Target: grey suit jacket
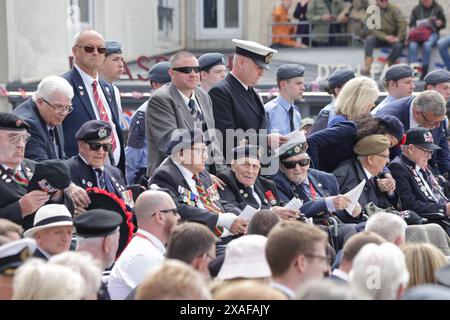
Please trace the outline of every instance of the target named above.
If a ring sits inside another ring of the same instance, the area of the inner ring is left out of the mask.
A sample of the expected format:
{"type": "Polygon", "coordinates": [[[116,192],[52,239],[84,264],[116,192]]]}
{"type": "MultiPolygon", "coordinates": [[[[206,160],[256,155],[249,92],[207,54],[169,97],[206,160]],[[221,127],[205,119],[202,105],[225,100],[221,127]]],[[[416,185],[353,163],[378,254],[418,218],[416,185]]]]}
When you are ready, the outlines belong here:
{"type": "MultiPolygon", "coordinates": [[[[148,154],[148,166],[147,173],[150,177],[154,170],[159,166],[166,156],[166,151],[167,145],[171,138],[173,131],[177,129],[194,129],[194,120],[188,108],[184,102],[179,92],[173,83],[168,83],[154,92],[149,101],[145,116],[146,126],[148,154]]],[[[214,154],[216,168],[217,172],[226,169],[218,140],[215,133],[211,132],[214,127],[214,122],[211,99],[204,90],[199,87],[193,90],[207,126],[208,132],[205,138],[212,142],[208,150],[208,155],[214,154]]]]}

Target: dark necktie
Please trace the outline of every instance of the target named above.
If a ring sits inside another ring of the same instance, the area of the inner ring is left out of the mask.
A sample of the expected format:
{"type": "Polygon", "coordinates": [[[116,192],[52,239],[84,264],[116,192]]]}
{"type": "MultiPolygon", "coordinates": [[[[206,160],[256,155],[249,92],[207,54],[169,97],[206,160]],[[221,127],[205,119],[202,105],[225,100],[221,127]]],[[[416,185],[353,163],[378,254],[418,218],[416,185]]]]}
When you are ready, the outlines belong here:
{"type": "Polygon", "coordinates": [[[201,112],[197,109],[195,100],[194,99],[190,99],[188,105],[190,109],[190,112],[194,120],[194,124],[196,128],[203,129],[203,116],[201,112]]]}
{"type": "Polygon", "coordinates": [[[294,119],[294,108],[292,105],[289,110],[289,116],[290,126],[290,130],[291,132],[295,130],[294,119]]]}
{"type": "Polygon", "coordinates": [[[105,190],[107,189],[106,187],[106,183],[105,179],[104,172],[103,170],[99,168],[96,168],[94,169],[97,175],[98,187],[105,190]]]}
{"type": "Polygon", "coordinates": [[[54,130],[53,128],[49,128],[48,131],[50,138],[52,143],[55,143],[54,130]]]}

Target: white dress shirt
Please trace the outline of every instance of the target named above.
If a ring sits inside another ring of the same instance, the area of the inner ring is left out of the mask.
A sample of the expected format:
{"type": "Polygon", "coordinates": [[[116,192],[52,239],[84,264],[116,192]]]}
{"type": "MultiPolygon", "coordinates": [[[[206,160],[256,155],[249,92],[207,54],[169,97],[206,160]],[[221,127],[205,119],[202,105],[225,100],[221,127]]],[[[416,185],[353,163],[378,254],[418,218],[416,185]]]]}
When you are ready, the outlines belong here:
{"type": "Polygon", "coordinates": [[[125,299],[129,292],[142,282],[148,273],[163,262],[166,250],[164,244],[157,238],[150,233],[139,228],[137,232],[147,238],[143,238],[136,236],[133,238],[117,260],[111,272],[108,283],[108,291],[112,300],[121,300],[125,299]]]}

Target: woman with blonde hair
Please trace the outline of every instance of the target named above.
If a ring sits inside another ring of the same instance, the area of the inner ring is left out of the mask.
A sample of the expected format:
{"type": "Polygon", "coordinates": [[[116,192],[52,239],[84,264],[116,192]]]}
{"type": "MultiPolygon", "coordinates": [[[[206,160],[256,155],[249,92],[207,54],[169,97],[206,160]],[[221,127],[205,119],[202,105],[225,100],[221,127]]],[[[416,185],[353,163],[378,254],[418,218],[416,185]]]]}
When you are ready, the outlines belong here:
{"type": "Polygon", "coordinates": [[[377,83],[371,78],[361,76],[352,79],[345,84],[335,102],[336,110],[336,116],[328,122],[328,127],[331,127],[332,125],[343,121],[354,120],[358,119],[365,115],[369,114],[371,110],[375,107],[375,103],[378,98],[379,92],[377,83]]]}
{"type": "Polygon", "coordinates": [[[409,243],[403,248],[404,256],[405,254],[407,268],[410,274],[408,288],[414,287],[423,284],[430,284],[437,283],[435,275],[436,271],[442,267],[448,264],[446,257],[440,250],[431,244],[425,243],[409,243]]]}

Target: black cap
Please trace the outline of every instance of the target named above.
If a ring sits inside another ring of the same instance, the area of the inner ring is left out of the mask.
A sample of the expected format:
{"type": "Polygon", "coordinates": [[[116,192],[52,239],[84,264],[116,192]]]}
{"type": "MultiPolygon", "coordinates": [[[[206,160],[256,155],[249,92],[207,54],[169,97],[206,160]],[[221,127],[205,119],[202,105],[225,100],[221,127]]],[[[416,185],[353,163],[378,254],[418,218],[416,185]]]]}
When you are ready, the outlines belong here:
{"type": "Polygon", "coordinates": [[[101,120],[91,120],[84,123],[77,132],[75,136],[77,140],[90,141],[98,141],[106,138],[110,136],[112,129],[109,123],[101,120]]]}
{"type": "Polygon", "coordinates": [[[235,160],[246,157],[252,158],[259,159],[262,154],[262,148],[258,146],[254,145],[250,145],[246,144],[248,145],[244,145],[236,147],[232,149],[233,157],[234,161],[235,160]]]}
{"type": "Polygon", "coordinates": [[[28,130],[30,129],[30,125],[25,121],[19,117],[14,114],[10,113],[0,112],[0,130],[11,130],[15,131],[24,130],[28,130]]]}
{"type": "Polygon", "coordinates": [[[21,266],[28,258],[31,258],[36,248],[36,243],[34,239],[24,238],[25,239],[16,240],[0,246],[0,274],[12,276],[15,272],[17,268],[21,266]]]}
{"type": "Polygon", "coordinates": [[[356,77],[355,71],[350,69],[338,69],[340,70],[335,70],[330,76],[328,80],[328,88],[331,89],[340,88],[344,86],[346,82],[356,77]]]}
{"type": "Polygon", "coordinates": [[[385,127],[387,132],[392,135],[396,137],[399,142],[402,141],[404,133],[404,128],[403,124],[397,117],[390,115],[382,115],[375,118],[379,119],[379,122],[385,127]]]}
{"type": "Polygon", "coordinates": [[[411,66],[410,66],[406,64],[395,64],[397,65],[393,65],[387,69],[385,76],[385,80],[387,81],[394,80],[398,80],[404,78],[410,77],[414,77],[414,71],[411,66]]]}
{"type": "Polygon", "coordinates": [[[64,161],[55,159],[56,160],[46,160],[35,164],[35,170],[33,176],[30,181],[27,188],[28,192],[36,190],[44,191],[50,193],[65,189],[69,186],[71,182],[70,177],[70,171],[68,165],[64,161]]]}
{"type": "Polygon", "coordinates": [[[81,215],[77,216],[73,221],[76,231],[77,235],[84,238],[105,237],[113,233],[118,228],[124,219],[117,213],[110,210],[102,209],[94,209],[86,212],[81,215]]]}
{"type": "Polygon", "coordinates": [[[175,130],[167,146],[166,150],[166,154],[169,155],[173,152],[175,147],[177,151],[181,151],[182,149],[189,148],[194,144],[204,142],[202,130],[196,128],[191,130],[185,129],[181,129],[175,130]]]}
{"type": "Polygon", "coordinates": [[[226,63],[224,55],[220,53],[208,53],[201,55],[198,59],[199,65],[202,71],[207,71],[216,65],[226,65],[226,63]]]}
{"type": "Polygon", "coordinates": [[[252,59],[257,65],[264,69],[269,70],[269,64],[271,63],[274,53],[278,53],[278,51],[268,47],[262,45],[253,41],[242,40],[238,39],[234,39],[232,40],[236,45],[235,53],[245,56],[252,59]]]}
{"type": "Polygon", "coordinates": [[[435,85],[441,83],[450,82],[450,74],[447,70],[441,69],[439,70],[435,70],[430,72],[425,76],[424,80],[427,86],[428,85],[435,85]]]}
{"type": "Polygon", "coordinates": [[[104,43],[106,43],[106,51],[105,55],[107,56],[111,54],[121,54],[122,52],[121,44],[119,42],[115,41],[108,41],[108,40],[104,43]]]}
{"type": "Polygon", "coordinates": [[[278,81],[291,79],[297,77],[303,77],[304,75],[305,67],[301,65],[297,64],[283,64],[278,68],[277,73],[277,79],[278,81]]]}
{"type": "Polygon", "coordinates": [[[405,145],[406,145],[412,144],[426,149],[433,150],[437,150],[442,148],[433,143],[433,137],[431,131],[425,128],[421,127],[417,127],[415,128],[409,129],[406,133],[406,140],[405,145]]]}
{"type": "Polygon", "coordinates": [[[159,62],[153,65],[149,71],[148,75],[150,81],[158,83],[163,84],[171,82],[171,78],[168,72],[170,68],[170,63],[167,61],[162,61],[164,62],[159,62]]]}

